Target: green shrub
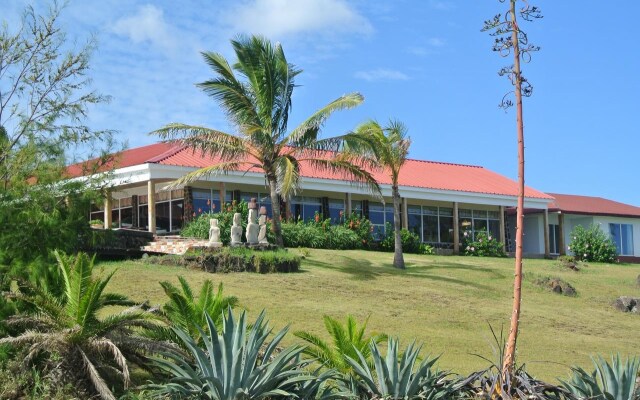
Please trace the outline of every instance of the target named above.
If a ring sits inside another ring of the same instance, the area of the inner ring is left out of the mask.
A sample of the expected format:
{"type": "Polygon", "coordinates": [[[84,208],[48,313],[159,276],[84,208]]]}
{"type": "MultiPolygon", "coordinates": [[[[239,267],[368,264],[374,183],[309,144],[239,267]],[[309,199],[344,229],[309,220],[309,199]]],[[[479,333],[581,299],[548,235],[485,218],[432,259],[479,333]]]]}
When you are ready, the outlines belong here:
{"type": "Polygon", "coordinates": [[[463,254],[468,256],[505,257],[507,257],[503,249],[503,244],[490,235],[484,232],[476,232],[475,236],[475,240],[471,240],[471,236],[468,232],[464,232],[463,247],[463,254]]]}
{"type": "Polygon", "coordinates": [[[591,225],[588,229],[578,224],[571,233],[571,239],[568,248],[575,256],[576,260],[598,262],[615,262],[617,258],[617,248],[611,239],[596,225],[591,225]]]}
{"type": "MultiPolygon", "coordinates": [[[[403,253],[422,254],[433,254],[433,248],[430,246],[421,242],[420,237],[416,234],[406,229],[401,229],[400,233],[402,245],[403,253]]],[[[393,252],[395,249],[395,233],[391,223],[387,223],[386,226],[385,236],[380,243],[380,250],[389,252],[393,252]]]]}
{"type": "Polygon", "coordinates": [[[213,273],[244,272],[271,273],[282,272],[295,272],[300,269],[301,257],[289,252],[285,249],[267,250],[255,250],[243,247],[225,247],[220,249],[189,252],[183,256],[170,255],[147,258],[144,262],[152,264],[179,266],[201,269],[213,273]]]}
{"type": "Polygon", "coordinates": [[[363,248],[366,248],[370,246],[373,240],[372,231],[373,233],[373,227],[368,219],[364,217],[360,217],[357,213],[352,213],[350,216],[346,217],[343,223],[343,226],[355,232],[357,235],[363,248]]]}

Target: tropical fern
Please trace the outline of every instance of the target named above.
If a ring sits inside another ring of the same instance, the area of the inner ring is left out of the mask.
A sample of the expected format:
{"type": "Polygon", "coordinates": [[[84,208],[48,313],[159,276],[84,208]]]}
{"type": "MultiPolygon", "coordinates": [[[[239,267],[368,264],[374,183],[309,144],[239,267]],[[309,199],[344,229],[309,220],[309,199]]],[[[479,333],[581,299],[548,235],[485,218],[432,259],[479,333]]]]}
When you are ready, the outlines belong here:
{"type": "MultiPolygon", "coordinates": [[[[167,281],[159,282],[169,299],[162,309],[163,315],[167,318],[171,325],[189,333],[198,343],[202,344],[200,334],[207,326],[206,314],[210,316],[219,331],[222,327],[224,311],[236,307],[238,303],[237,296],[223,296],[223,284],[219,283],[217,291],[214,290],[214,283],[210,280],[205,280],[200,288],[198,296],[194,296],[194,291],[184,277],[180,276],[178,278],[180,284],[179,288],[167,281]]],[[[150,336],[159,340],[169,340],[175,343],[182,344],[183,342],[179,339],[174,330],[168,327],[149,332],[150,336]]]]}
{"type": "Polygon", "coordinates": [[[18,300],[30,304],[33,312],[13,316],[7,319],[6,325],[23,332],[15,336],[0,338],[0,345],[5,344],[26,350],[25,364],[44,371],[60,370],[67,381],[60,384],[82,382],[92,391],[104,399],[115,399],[111,389],[116,381],[110,381],[109,377],[118,376],[123,388],[127,388],[130,383],[129,361],[144,364],[146,351],[165,349],[169,347],[137,336],[134,327],[152,328],[156,326],[157,318],[121,295],[103,292],[114,273],[104,278],[92,278],[95,260],[82,253],[72,258],[56,252],[58,266],[63,277],[64,289],[62,295],[57,296],[44,289],[23,283],[21,291],[12,295],[18,300]],[[112,305],[132,307],[102,318],[98,317],[105,308],[112,305]],[[104,371],[111,371],[110,376],[104,375],[104,371]]]}
{"type": "Polygon", "coordinates": [[[304,354],[311,357],[321,363],[324,367],[334,369],[342,373],[349,374],[353,372],[353,367],[348,363],[347,356],[357,360],[358,352],[362,354],[367,361],[370,367],[374,367],[371,359],[370,342],[379,343],[387,339],[387,335],[374,333],[368,337],[365,333],[368,322],[368,317],[363,324],[359,326],[355,318],[351,315],[348,316],[345,324],[343,325],[337,320],[325,315],[323,319],[326,329],[330,336],[332,344],[325,341],[318,336],[306,331],[298,331],[293,334],[310,345],[304,349],[304,354]]]}

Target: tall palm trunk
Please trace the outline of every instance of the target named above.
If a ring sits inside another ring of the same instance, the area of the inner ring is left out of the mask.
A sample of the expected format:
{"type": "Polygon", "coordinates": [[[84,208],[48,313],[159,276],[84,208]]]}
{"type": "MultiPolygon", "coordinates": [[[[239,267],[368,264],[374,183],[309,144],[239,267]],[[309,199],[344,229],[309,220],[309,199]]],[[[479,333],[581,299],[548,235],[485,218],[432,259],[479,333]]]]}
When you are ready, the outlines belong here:
{"type": "Polygon", "coordinates": [[[284,247],[281,226],[281,218],[280,205],[279,198],[277,190],[277,184],[275,176],[268,175],[267,178],[270,190],[270,195],[272,206],[272,230],[274,234],[276,243],[275,244],[279,247],[284,247]]]}
{"type": "Polygon", "coordinates": [[[509,334],[503,364],[503,373],[511,373],[514,365],[516,347],[519,325],[521,306],[522,267],[524,218],[523,214],[524,200],[524,174],[525,170],[524,147],[524,136],[522,102],[522,84],[520,62],[520,52],[518,38],[518,28],[515,7],[516,0],[511,0],[511,7],[510,12],[512,20],[512,40],[514,59],[515,90],[517,123],[518,147],[518,190],[516,224],[516,233],[515,237],[516,243],[514,280],[513,305],[509,334]]]}
{"type": "Polygon", "coordinates": [[[401,203],[399,191],[397,185],[392,185],[392,193],[394,209],[394,234],[395,238],[394,243],[394,259],[393,263],[394,267],[401,269],[405,269],[405,264],[404,262],[402,244],[400,231],[401,229],[401,213],[400,211],[401,203]]]}

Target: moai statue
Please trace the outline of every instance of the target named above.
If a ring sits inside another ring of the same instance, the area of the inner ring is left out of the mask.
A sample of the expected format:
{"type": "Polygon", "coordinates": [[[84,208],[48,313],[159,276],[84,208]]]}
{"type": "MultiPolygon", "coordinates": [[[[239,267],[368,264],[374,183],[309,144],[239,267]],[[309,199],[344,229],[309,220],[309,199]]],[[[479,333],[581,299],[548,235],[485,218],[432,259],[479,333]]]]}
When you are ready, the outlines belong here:
{"type": "Polygon", "coordinates": [[[211,247],[222,247],[222,243],[220,240],[220,229],[218,226],[218,219],[210,219],[209,241],[208,246],[211,247]]]}
{"type": "Polygon", "coordinates": [[[253,245],[258,244],[258,239],[259,227],[256,221],[257,214],[257,210],[253,209],[249,209],[248,222],[246,232],[246,237],[248,244],[253,245]]]}
{"type": "Polygon", "coordinates": [[[260,215],[259,220],[259,229],[258,240],[259,244],[264,245],[268,245],[269,243],[267,239],[267,230],[266,219],[266,215],[260,215]]]}
{"type": "Polygon", "coordinates": [[[246,237],[248,245],[254,245],[258,244],[258,235],[259,227],[256,222],[257,218],[257,206],[256,199],[252,198],[248,205],[249,209],[248,218],[248,222],[246,232],[246,237]]]}
{"type": "Polygon", "coordinates": [[[231,246],[237,246],[242,244],[241,238],[242,236],[241,213],[235,213],[233,219],[233,224],[231,228],[231,246]]]}

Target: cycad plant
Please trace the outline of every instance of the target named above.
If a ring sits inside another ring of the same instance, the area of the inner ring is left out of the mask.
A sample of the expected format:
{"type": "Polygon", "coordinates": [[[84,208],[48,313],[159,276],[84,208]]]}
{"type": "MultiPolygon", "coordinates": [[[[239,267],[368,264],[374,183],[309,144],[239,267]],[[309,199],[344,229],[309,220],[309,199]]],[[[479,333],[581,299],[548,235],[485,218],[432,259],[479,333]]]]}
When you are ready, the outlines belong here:
{"type": "MultiPolygon", "coordinates": [[[[180,276],[178,278],[180,284],[179,288],[167,281],[159,282],[169,300],[162,308],[162,312],[172,326],[187,332],[198,344],[202,345],[201,332],[207,328],[206,314],[211,317],[217,329],[222,329],[223,314],[226,310],[234,308],[239,302],[236,296],[224,296],[222,282],[218,286],[217,292],[211,280],[205,280],[200,289],[197,298],[194,294],[193,290],[184,277],[180,276]]],[[[169,340],[179,345],[183,343],[176,334],[174,330],[169,327],[165,327],[148,332],[152,338],[163,340],[169,340]]]]}
{"type": "Polygon", "coordinates": [[[67,257],[57,252],[55,254],[63,279],[64,286],[62,295],[56,296],[47,290],[33,286],[23,288],[22,292],[13,295],[16,299],[28,303],[33,312],[17,315],[9,318],[6,322],[10,327],[23,330],[19,335],[0,339],[0,343],[26,349],[25,364],[46,373],[51,373],[58,369],[67,381],[60,384],[81,382],[89,390],[98,394],[102,399],[115,399],[111,389],[116,380],[109,380],[116,375],[126,389],[130,382],[129,362],[141,363],[144,359],[144,350],[156,350],[161,347],[154,341],[137,336],[134,327],[153,328],[156,317],[136,306],[100,317],[106,306],[131,306],[135,304],[122,295],[103,292],[114,273],[104,278],[93,278],[94,260],[82,252],[74,257],[67,257]]]}
{"type": "Polygon", "coordinates": [[[298,357],[303,349],[297,346],[288,347],[278,352],[275,350],[287,332],[287,327],[275,335],[272,341],[266,345],[266,340],[272,331],[266,325],[264,310],[249,330],[247,326],[245,310],[235,319],[230,309],[224,318],[222,331],[218,331],[212,318],[206,314],[208,333],[200,332],[204,348],[200,347],[194,338],[181,329],[175,327],[175,332],[188,350],[190,358],[175,352],[165,353],[164,357],[155,361],[158,367],[171,377],[169,382],[149,386],[154,390],[156,395],[174,398],[193,398],[215,400],[237,400],[260,399],[274,397],[296,397],[304,382],[316,378],[308,373],[303,367],[307,364],[298,357]]]}
{"type": "Polygon", "coordinates": [[[572,368],[573,374],[569,381],[561,381],[564,387],[578,398],[583,399],[610,400],[640,400],[640,388],[637,384],[638,374],[640,370],[640,359],[636,358],[630,358],[623,361],[618,353],[616,356],[612,356],[611,364],[600,356],[592,359],[595,369],[591,374],[579,367],[572,368]]]}
{"type": "Polygon", "coordinates": [[[299,188],[301,163],[306,162],[312,169],[341,174],[344,180],[365,185],[375,193],[379,193],[378,184],[359,159],[352,154],[342,153],[327,155],[323,150],[338,150],[340,145],[351,138],[351,134],[325,139],[319,139],[320,131],[325,122],[334,112],[358,106],[364,99],[359,93],[352,93],[339,97],[318,110],[292,130],[288,130],[289,115],[292,105],[292,94],[296,86],[295,77],[302,71],[288,62],[280,44],[274,44],[259,36],[246,37],[242,36],[231,42],[237,58],[236,62],[231,64],[220,54],[208,52],[203,53],[204,58],[215,74],[213,78],[197,85],[218,102],[236,128],[236,133],[232,134],[205,127],[178,123],[173,123],[153,132],[164,139],[179,138],[186,146],[218,158],[218,162],[190,173],[176,181],[174,185],[185,184],[213,174],[256,169],[263,173],[270,192],[272,211],[272,226],[277,246],[283,246],[280,218],[280,196],[287,198],[299,188]]]}
{"type": "Polygon", "coordinates": [[[401,355],[399,348],[399,343],[397,339],[389,338],[386,355],[382,355],[377,345],[373,341],[369,345],[375,368],[370,368],[367,360],[362,353],[356,351],[358,356],[356,360],[348,356],[347,360],[354,370],[357,387],[357,394],[360,398],[407,399],[440,399],[452,397],[456,389],[455,385],[446,379],[447,374],[433,369],[438,358],[427,357],[418,363],[421,347],[412,342],[401,355]]]}
{"type": "Polygon", "coordinates": [[[347,357],[358,359],[358,354],[362,355],[370,367],[374,367],[371,358],[371,349],[369,345],[370,342],[379,343],[387,339],[387,335],[374,333],[370,335],[365,335],[368,319],[368,317],[362,325],[358,325],[357,321],[352,315],[348,315],[344,325],[337,320],[329,316],[325,315],[323,318],[326,329],[330,336],[331,344],[318,336],[306,331],[297,331],[293,334],[304,341],[309,345],[304,349],[304,354],[311,357],[321,363],[325,368],[334,369],[343,374],[351,374],[353,369],[347,357]]]}

